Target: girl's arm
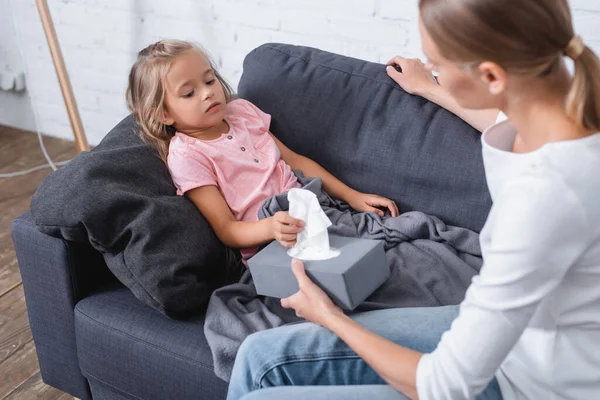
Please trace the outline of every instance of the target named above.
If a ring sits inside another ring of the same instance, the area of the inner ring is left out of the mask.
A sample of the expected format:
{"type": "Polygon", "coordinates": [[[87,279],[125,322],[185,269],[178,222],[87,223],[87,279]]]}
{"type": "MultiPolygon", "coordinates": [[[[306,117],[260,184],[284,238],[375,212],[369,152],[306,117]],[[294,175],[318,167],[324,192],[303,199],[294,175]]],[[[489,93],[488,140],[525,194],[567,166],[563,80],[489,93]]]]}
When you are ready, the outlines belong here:
{"type": "Polygon", "coordinates": [[[416,95],[423,97],[432,102],[453,113],[478,130],[482,132],[494,123],[498,116],[500,111],[495,109],[479,110],[468,109],[461,107],[451,95],[446,90],[443,86],[439,85],[431,73],[419,59],[408,59],[398,56],[388,61],[387,74],[407,92],[416,95]],[[402,72],[399,72],[390,65],[397,64],[402,68],[402,72]]]}
{"type": "Polygon", "coordinates": [[[234,248],[252,248],[276,239],[285,247],[292,247],[295,243],[297,234],[302,230],[303,222],[289,216],[287,212],[278,212],[273,216],[259,221],[251,222],[236,221],[225,200],[216,186],[204,186],[188,191],[186,194],[208,221],[218,237],[226,246],[234,248]]]}
{"type": "Polygon", "coordinates": [[[388,208],[392,216],[395,217],[399,215],[399,210],[395,203],[391,200],[377,195],[365,194],[359,192],[347,186],[317,163],[309,158],[300,155],[292,151],[273,135],[271,135],[280,151],[282,159],[295,170],[301,170],[305,176],[314,177],[320,177],[323,181],[323,186],[326,192],[332,196],[346,202],[353,208],[358,211],[367,212],[375,212],[381,216],[385,215],[378,207],[388,208]]]}

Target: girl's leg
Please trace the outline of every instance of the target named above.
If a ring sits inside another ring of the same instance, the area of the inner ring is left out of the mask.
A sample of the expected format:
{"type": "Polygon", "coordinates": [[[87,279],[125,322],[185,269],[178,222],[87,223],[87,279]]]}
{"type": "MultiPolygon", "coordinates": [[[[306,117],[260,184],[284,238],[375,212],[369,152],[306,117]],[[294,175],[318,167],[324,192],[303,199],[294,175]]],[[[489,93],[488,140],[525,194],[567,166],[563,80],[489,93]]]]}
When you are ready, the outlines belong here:
{"type": "MultiPolygon", "coordinates": [[[[248,337],[240,347],[232,374],[228,396],[228,400],[237,400],[249,392],[267,387],[291,385],[303,386],[310,385],[377,385],[385,383],[371,368],[334,334],[326,329],[311,323],[302,323],[259,332],[248,337]]],[[[452,322],[458,314],[458,306],[429,308],[409,308],[382,310],[357,314],[352,318],[374,332],[396,343],[415,350],[426,353],[432,352],[437,346],[443,333],[449,329],[452,322]]]]}

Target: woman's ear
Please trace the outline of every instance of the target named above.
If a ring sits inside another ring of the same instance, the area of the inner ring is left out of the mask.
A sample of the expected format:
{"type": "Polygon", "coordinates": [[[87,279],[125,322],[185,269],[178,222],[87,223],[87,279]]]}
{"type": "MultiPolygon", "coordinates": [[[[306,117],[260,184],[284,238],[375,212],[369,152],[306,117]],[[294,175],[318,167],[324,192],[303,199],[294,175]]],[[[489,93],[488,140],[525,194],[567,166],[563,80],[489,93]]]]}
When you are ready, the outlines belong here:
{"type": "Polygon", "coordinates": [[[490,94],[495,95],[499,95],[503,93],[506,89],[507,85],[507,75],[505,70],[499,65],[493,62],[486,61],[479,65],[479,71],[481,75],[481,79],[488,88],[490,94]]]}

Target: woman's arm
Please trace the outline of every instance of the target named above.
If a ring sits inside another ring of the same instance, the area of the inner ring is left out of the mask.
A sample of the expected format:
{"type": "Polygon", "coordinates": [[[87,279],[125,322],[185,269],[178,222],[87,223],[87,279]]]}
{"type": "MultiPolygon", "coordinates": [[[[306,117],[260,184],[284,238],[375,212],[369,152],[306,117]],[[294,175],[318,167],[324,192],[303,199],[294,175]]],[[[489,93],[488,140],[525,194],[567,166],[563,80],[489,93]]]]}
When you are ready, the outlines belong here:
{"type": "Polygon", "coordinates": [[[280,301],[283,307],[295,309],[297,315],[327,328],[336,334],[381,376],[388,383],[411,398],[417,398],[416,385],[416,374],[417,366],[422,354],[398,345],[368,330],[343,313],[318,286],[314,284],[306,274],[302,262],[293,259],[292,270],[298,282],[300,291],[293,295],[280,301]]]}
{"type": "Polygon", "coordinates": [[[332,318],[328,324],[328,328],[337,335],[350,347],[387,382],[396,389],[412,399],[417,399],[416,376],[417,366],[423,354],[401,346],[370,331],[345,315],[341,314],[332,318]]]}
{"type": "Polygon", "coordinates": [[[388,208],[392,216],[395,217],[399,215],[399,211],[396,205],[393,201],[377,195],[365,194],[359,192],[349,187],[339,180],[317,163],[310,159],[300,155],[292,151],[273,135],[271,135],[280,152],[282,159],[295,170],[301,170],[305,176],[314,177],[320,177],[323,181],[323,187],[330,195],[346,202],[353,208],[358,211],[367,212],[374,212],[382,216],[384,213],[378,207],[388,208]]]}
{"type": "Polygon", "coordinates": [[[278,212],[274,216],[255,222],[249,222],[237,221],[234,217],[220,192],[216,186],[204,186],[188,191],[186,194],[208,221],[219,239],[227,246],[234,248],[252,248],[276,239],[285,247],[292,247],[295,243],[297,234],[302,230],[303,222],[289,216],[288,212],[278,212]]]}
{"type": "Polygon", "coordinates": [[[301,263],[295,260],[292,269],[299,283],[300,291],[288,298],[282,300],[282,306],[293,308],[299,316],[330,329],[338,335],[392,386],[414,398],[418,395],[424,399],[452,399],[473,398],[485,388],[524,332],[542,300],[554,293],[568,271],[589,245],[591,239],[589,223],[577,198],[558,176],[554,176],[548,171],[539,171],[539,176],[524,178],[509,184],[495,204],[497,216],[491,235],[495,240],[487,250],[485,262],[480,275],[474,279],[461,306],[460,313],[433,353],[422,355],[387,341],[349,321],[320,288],[308,278],[301,263]]]}
{"type": "Polygon", "coordinates": [[[495,109],[489,109],[479,110],[462,108],[450,94],[440,85],[435,86],[430,88],[430,90],[422,96],[451,112],[479,131],[482,132],[496,122],[500,111],[495,109]]]}
{"type": "Polygon", "coordinates": [[[443,86],[439,85],[431,73],[419,59],[408,59],[398,56],[396,56],[388,62],[388,66],[386,70],[389,76],[397,83],[408,93],[421,96],[435,103],[453,113],[478,130],[482,132],[494,123],[498,116],[500,111],[494,109],[482,110],[466,109],[460,106],[452,96],[447,92],[443,86]],[[397,64],[402,68],[402,72],[399,72],[390,65],[397,64]]]}

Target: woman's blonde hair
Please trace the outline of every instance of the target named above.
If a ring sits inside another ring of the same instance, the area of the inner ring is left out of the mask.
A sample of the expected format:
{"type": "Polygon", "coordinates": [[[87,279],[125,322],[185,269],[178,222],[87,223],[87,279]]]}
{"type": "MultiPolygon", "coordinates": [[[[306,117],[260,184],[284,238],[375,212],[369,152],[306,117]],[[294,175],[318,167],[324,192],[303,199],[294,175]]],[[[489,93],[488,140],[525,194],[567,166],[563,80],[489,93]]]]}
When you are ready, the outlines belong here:
{"type": "Polygon", "coordinates": [[[566,99],[566,113],[577,123],[591,131],[600,131],[600,61],[594,52],[584,44],[580,37],[574,34],[570,8],[567,0],[419,0],[420,14],[425,28],[445,58],[455,62],[473,63],[485,61],[493,61],[505,68],[508,73],[542,77],[550,74],[557,69],[565,54],[574,60],[575,72],[571,87],[566,99]]]}
{"type": "Polygon", "coordinates": [[[140,128],[139,133],[140,137],[155,149],[162,160],[166,162],[169,143],[175,132],[174,127],[163,124],[163,119],[165,107],[165,84],[164,80],[174,59],[178,56],[190,50],[200,51],[207,59],[217,78],[223,87],[227,103],[233,96],[233,90],[218,72],[213,61],[201,47],[190,42],[177,40],[162,40],[147,47],[139,52],[137,59],[130,71],[126,99],[128,107],[134,116],[140,128]]]}

